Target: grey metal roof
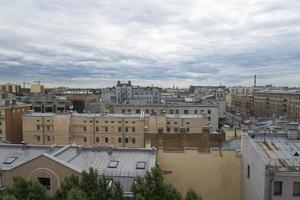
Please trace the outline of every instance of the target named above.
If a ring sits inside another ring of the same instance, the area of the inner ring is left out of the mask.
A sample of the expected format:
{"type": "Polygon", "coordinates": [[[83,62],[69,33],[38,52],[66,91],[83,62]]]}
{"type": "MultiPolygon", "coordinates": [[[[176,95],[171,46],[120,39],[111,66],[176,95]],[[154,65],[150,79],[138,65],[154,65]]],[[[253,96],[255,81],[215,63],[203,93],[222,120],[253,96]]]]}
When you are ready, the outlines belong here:
{"type": "Polygon", "coordinates": [[[181,114],[166,114],[166,117],[170,118],[174,118],[187,119],[196,119],[203,118],[207,118],[207,117],[203,115],[201,115],[197,114],[199,115],[194,114],[196,115],[181,114]]]}
{"type": "Polygon", "coordinates": [[[254,147],[259,153],[267,165],[280,169],[281,171],[300,170],[300,141],[296,140],[293,140],[286,137],[277,136],[277,137],[268,136],[262,137],[264,136],[255,136],[255,138],[251,138],[252,142],[253,140],[254,147]]]}
{"type": "Polygon", "coordinates": [[[64,164],[68,163],[68,166],[75,170],[80,172],[84,170],[88,170],[90,167],[97,169],[98,172],[107,176],[129,177],[144,176],[146,171],[150,170],[150,168],[155,166],[156,155],[156,151],[151,149],[127,148],[98,147],[70,146],[64,150],[54,155],[52,155],[64,164]],[[136,169],[137,162],[146,162],[146,169],[136,169]],[[108,168],[108,166],[111,161],[118,161],[118,164],[116,168],[108,168]],[[109,152],[112,152],[110,156],[109,152]]]}
{"type": "Polygon", "coordinates": [[[106,176],[129,177],[144,176],[147,170],[155,166],[156,154],[156,149],[129,148],[97,147],[85,147],[76,145],[58,146],[25,145],[7,144],[0,144],[0,170],[10,170],[33,159],[43,155],[68,167],[80,173],[84,170],[87,170],[91,167],[97,169],[100,174],[105,174],[106,176]],[[137,162],[146,162],[146,166],[145,169],[136,169],[137,162]],[[108,168],[108,166],[111,161],[117,161],[119,162],[116,168],[108,168]],[[11,164],[6,162],[12,160],[11,164]]]}

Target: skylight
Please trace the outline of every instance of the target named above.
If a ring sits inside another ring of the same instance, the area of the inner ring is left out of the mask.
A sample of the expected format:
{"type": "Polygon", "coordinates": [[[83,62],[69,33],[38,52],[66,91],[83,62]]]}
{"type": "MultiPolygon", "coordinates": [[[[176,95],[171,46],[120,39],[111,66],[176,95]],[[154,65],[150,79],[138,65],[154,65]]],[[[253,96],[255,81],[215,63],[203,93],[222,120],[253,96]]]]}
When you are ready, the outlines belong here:
{"type": "Polygon", "coordinates": [[[138,163],[137,161],[136,168],[137,169],[145,169],[146,165],[146,162],[139,161],[138,163]]]}
{"type": "Polygon", "coordinates": [[[16,157],[9,157],[8,159],[3,162],[3,164],[11,164],[18,158],[16,157]]]}
{"type": "Polygon", "coordinates": [[[108,168],[117,168],[119,161],[110,161],[110,164],[109,162],[108,168]]]}

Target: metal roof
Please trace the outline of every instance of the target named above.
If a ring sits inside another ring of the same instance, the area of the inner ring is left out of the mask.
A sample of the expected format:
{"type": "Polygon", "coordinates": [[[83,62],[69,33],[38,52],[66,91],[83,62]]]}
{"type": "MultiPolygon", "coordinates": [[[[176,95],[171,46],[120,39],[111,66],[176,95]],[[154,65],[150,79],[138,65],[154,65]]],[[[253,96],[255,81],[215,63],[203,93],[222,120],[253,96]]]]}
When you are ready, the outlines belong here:
{"type": "Polygon", "coordinates": [[[253,139],[252,137],[253,143],[261,156],[264,160],[266,164],[272,167],[274,167],[281,170],[281,171],[300,170],[300,141],[287,138],[288,137],[278,136],[274,137],[270,136],[255,136],[253,139]]]}
{"type": "Polygon", "coordinates": [[[76,145],[58,146],[25,145],[7,144],[0,144],[0,170],[10,170],[42,155],[62,164],[80,173],[84,170],[87,170],[91,167],[97,169],[100,174],[105,174],[106,176],[131,177],[144,176],[146,172],[155,166],[156,154],[156,149],[129,148],[125,148],[103,147],[99,146],[91,147],[85,147],[76,145]],[[146,166],[145,169],[136,169],[137,162],[145,162],[146,166]],[[116,168],[108,168],[108,166],[111,161],[118,161],[118,164],[116,168]]]}

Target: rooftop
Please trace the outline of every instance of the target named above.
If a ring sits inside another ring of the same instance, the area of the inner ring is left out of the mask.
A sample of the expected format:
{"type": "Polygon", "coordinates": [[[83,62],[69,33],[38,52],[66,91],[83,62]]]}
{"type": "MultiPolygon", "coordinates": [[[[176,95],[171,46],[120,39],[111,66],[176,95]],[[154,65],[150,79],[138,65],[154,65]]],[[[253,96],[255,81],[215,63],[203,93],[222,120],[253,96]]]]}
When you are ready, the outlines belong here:
{"type": "Polygon", "coordinates": [[[285,89],[287,90],[280,89],[274,90],[276,89],[270,90],[272,89],[267,89],[265,90],[256,91],[253,93],[264,94],[300,94],[300,89],[285,89]]]}
{"type": "Polygon", "coordinates": [[[38,157],[44,156],[80,173],[84,170],[87,170],[91,167],[97,169],[98,172],[107,176],[130,177],[142,176],[155,165],[156,155],[156,149],[124,148],[104,147],[98,146],[90,147],[86,147],[75,145],[59,146],[51,145],[53,146],[48,146],[13,144],[0,144],[0,166],[1,170],[10,170],[38,157]]]}
{"type": "Polygon", "coordinates": [[[257,151],[263,160],[264,160],[265,164],[280,171],[294,171],[292,170],[299,171],[300,169],[300,141],[295,139],[290,139],[283,135],[278,134],[272,135],[274,134],[266,135],[256,134],[258,135],[252,136],[253,137],[248,136],[257,151]]]}

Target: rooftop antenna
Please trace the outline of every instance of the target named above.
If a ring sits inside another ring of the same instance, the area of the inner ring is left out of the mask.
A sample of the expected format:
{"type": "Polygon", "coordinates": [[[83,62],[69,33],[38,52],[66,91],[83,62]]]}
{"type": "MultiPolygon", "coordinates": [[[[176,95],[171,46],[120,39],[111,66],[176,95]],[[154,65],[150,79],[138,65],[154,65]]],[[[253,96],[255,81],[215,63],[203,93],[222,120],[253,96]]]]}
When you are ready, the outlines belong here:
{"type": "Polygon", "coordinates": [[[256,78],[257,78],[255,73],[254,78],[254,91],[256,88],[256,78]]]}

